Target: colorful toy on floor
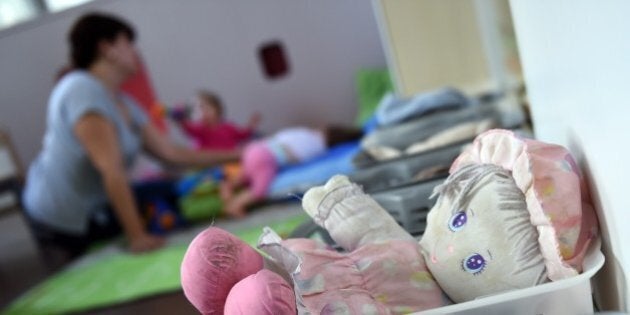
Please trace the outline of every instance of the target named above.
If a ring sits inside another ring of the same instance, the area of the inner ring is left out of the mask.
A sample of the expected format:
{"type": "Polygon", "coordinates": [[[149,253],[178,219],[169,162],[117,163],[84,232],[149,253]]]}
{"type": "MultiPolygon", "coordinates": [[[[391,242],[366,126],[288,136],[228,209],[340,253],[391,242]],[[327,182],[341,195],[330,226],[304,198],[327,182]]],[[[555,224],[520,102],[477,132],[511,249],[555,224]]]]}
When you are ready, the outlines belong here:
{"type": "Polygon", "coordinates": [[[216,182],[206,181],[198,184],[192,192],[180,198],[179,204],[182,216],[189,222],[203,221],[204,220],[215,218],[222,212],[223,204],[219,194],[218,185],[216,182]]]}
{"type": "Polygon", "coordinates": [[[205,182],[212,182],[216,183],[225,178],[224,172],[221,167],[217,167],[191,173],[183,177],[177,184],[177,191],[180,196],[184,196],[189,194],[193,192],[199,185],[205,182]]]}
{"type": "Polygon", "coordinates": [[[223,205],[219,194],[219,190],[218,186],[220,181],[225,177],[223,168],[217,167],[188,175],[179,181],[177,186],[177,190],[180,197],[179,204],[182,216],[188,221],[192,222],[210,219],[217,217],[221,212],[223,205]]]}
{"type": "Polygon", "coordinates": [[[149,232],[153,234],[162,235],[177,228],[185,225],[184,221],[174,208],[167,202],[161,199],[154,199],[145,206],[145,219],[147,223],[149,232]]]}

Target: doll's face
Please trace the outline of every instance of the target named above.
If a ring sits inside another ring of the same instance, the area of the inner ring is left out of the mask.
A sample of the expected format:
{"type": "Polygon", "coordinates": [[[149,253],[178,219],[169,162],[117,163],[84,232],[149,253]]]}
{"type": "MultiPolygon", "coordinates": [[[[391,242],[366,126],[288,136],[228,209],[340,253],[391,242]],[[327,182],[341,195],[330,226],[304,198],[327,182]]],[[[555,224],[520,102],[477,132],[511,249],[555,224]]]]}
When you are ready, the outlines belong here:
{"type": "Polygon", "coordinates": [[[538,248],[538,234],[529,221],[529,215],[523,195],[507,171],[486,171],[470,168],[465,169],[468,173],[458,179],[452,180],[463,173],[457,172],[450,176],[443,186],[438,202],[428,215],[426,232],[420,242],[427,265],[442,288],[453,301],[462,302],[504,291],[532,286],[546,279],[544,264],[538,248]],[[469,189],[464,188],[468,182],[469,189]]]}

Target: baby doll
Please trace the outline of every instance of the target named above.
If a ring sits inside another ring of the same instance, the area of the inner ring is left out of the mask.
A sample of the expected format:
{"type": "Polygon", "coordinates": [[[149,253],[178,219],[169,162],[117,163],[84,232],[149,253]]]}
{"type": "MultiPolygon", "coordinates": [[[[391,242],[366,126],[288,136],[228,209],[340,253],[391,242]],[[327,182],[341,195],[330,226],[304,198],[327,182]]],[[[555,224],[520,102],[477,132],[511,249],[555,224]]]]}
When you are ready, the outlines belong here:
{"type": "Polygon", "coordinates": [[[222,313],[277,314],[373,314],[408,313],[442,306],[452,302],[458,303],[489,295],[571,277],[580,272],[583,257],[590,240],[596,236],[597,224],[584,186],[572,158],[564,148],[535,141],[518,138],[508,131],[497,130],[484,133],[453,163],[449,178],[434,190],[439,196],[427,219],[427,229],[419,244],[406,232],[371,198],[344,176],[334,176],[324,186],[312,188],[304,196],[303,207],[316,223],[327,229],[331,236],[347,252],[339,253],[328,249],[316,241],[305,239],[282,240],[267,228],[259,241],[259,248],[268,254],[288,275],[263,268],[263,259],[251,248],[230,234],[215,228],[207,229],[192,242],[182,264],[182,283],[186,296],[204,314],[222,313]]]}

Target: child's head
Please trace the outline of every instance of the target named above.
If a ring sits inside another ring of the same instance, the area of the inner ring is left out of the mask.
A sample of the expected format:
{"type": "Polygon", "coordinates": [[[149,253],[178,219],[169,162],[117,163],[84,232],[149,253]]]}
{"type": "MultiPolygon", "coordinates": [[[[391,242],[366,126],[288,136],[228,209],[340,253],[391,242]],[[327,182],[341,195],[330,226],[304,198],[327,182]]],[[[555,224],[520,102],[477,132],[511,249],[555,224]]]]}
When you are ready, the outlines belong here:
{"type": "Polygon", "coordinates": [[[199,108],[201,115],[201,119],[204,123],[211,124],[216,124],[223,120],[223,108],[221,100],[217,94],[204,90],[200,90],[197,95],[199,108]]]}
{"type": "Polygon", "coordinates": [[[358,140],[363,136],[363,132],[360,128],[334,125],[333,125],[329,125],[323,128],[323,132],[327,148],[343,143],[358,140]]]}

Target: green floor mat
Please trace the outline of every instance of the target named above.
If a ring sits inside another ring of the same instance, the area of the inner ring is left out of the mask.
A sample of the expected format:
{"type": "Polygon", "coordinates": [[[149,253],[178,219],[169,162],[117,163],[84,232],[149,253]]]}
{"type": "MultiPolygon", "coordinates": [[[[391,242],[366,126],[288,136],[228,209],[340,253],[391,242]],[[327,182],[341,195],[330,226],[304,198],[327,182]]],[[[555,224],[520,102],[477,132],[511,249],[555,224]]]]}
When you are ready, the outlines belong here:
{"type": "MultiPolygon", "coordinates": [[[[107,249],[88,254],[95,257],[88,257],[46,280],[25,294],[10,305],[2,314],[57,314],[81,311],[117,304],[157,294],[180,290],[180,265],[189,240],[176,244],[171,244],[163,249],[143,255],[134,255],[118,252],[111,254],[104,253],[107,249]]],[[[286,236],[308,218],[305,214],[301,213],[277,221],[253,227],[233,230],[232,232],[251,245],[256,243],[264,225],[270,226],[282,236],[286,236]]],[[[204,228],[198,228],[190,239],[204,228]]]]}

